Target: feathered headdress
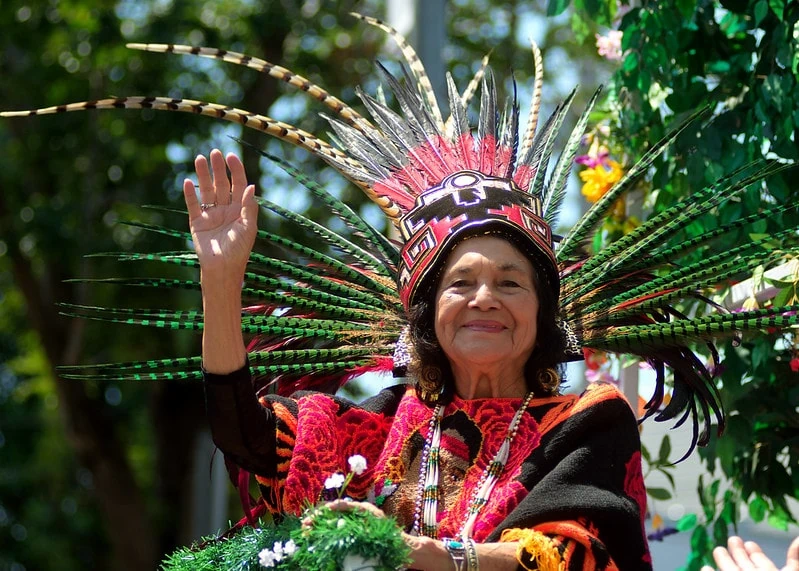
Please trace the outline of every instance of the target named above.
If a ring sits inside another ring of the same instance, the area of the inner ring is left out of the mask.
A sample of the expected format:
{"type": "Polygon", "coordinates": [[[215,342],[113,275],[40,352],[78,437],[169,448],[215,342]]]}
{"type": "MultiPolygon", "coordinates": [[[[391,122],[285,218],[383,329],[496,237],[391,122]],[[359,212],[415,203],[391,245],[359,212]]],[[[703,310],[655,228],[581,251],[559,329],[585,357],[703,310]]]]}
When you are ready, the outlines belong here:
{"type": "MultiPolygon", "coordinates": [[[[724,420],[713,371],[719,360],[712,341],[749,330],[792,328],[799,320],[798,305],[729,313],[702,295],[702,291],[751,273],[758,265],[779,261],[774,243],[796,239],[795,228],[712,255],[700,256],[712,240],[794,207],[776,205],[725,224],[699,237],[684,238],[681,230],[748,187],[789,166],[770,162],[743,167],[650,218],[624,237],[589,255],[585,247],[620,196],[634,185],[663,150],[704,112],[698,112],[651,147],[554,247],[550,230],[564,197],[567,180],[597,92],[582,113],[552,169],[550,165],[556,139],[574,97],[574,91],[538,129],[542,66],[539,50],[533,46],[536,76],[526,131],[519,133],[519,108],[514,95],[500,107],[493,77],[485,62],[462,94],[447,75],[449,118],[444,119],[424,69],[414,51],[396,31],[378,20],[357,16],[391,35],[399,43],[407,64],[402,82],[379,67],[399,106],[399,111],[358,90],[369,120],[309,80],[279,66],[252,57],[216,49],[157,44],[131,44],[132,49],[200,55],[258,69],[303,91],[329,108],[336,145],[269,117],[208,102],[156,97],[122,97],[0,115],[10,117],[89,109],[148,108],[208,115],[259,130],[318,155],[364,191],[402,233],[401,249],[365,222],[354,211],[286,163],[274,159],[352,230],[348,237],[262,199],[262,206],[278,213],[338,252],[337,258],[261,229],[257,238],[287,253],[281,258],[252,253],[242,293],[246,305],[241,328],[252,337],[249,358],[254,377],[287,393],[298,388],[333,390],[362,372],[392,369],[406,319],[404,310],[457,238],[475,230],[499,229],[531,256],[560,303],[560,317],[571,338],[570,358],[587,349],[632,354],[651,363],[657,374],[656,389],[645,409],[658,420],[694,421],[693,443],[706,444],[713,417],[721,430],[724,420]],[[476,134],[467,120],[467,105],[482,82],[480,110],[476,134]],[[697,343],[706,343],[715,362],[709,366],[690,348],[697,343]],[[663,409],[667,367],[673,372],[673,396],[663,409]],[[686,300],[694,304],[690,316],[676,309],[686,300]],[[699,413],[705,426],[699,434],[699,413]]],[[[196,357],[63,368],[64,377],[137,380],[200,379],[200,358],[196,357]]],[[[86,318],[166,328],[200,330],[201,312],[104,308],[69,305],[65,312],[86,318]]],[[[184,251],[152,254],[118,254],[119,261],[143,259],[197,268],[196,256],[184,251]]],[[[197,281],[130,279],[120,282],[127,285],[200,289],[197,281]]],[[[188,232],[138,225],[186,240],[188,232]]]]}

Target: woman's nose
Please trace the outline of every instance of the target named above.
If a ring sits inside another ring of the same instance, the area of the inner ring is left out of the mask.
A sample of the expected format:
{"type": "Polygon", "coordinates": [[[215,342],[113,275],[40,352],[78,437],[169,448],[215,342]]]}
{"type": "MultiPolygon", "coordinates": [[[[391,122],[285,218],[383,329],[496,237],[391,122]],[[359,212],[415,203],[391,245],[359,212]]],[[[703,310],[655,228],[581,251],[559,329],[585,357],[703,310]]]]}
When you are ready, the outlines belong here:
{"type": "Polygon", "coordinates": [[[474,295],[470,301],[470,306],[481,309],[489,309],[497,306],[498,301],[491,285],[484,283],[479,285],[475,291],[474,295]]]}

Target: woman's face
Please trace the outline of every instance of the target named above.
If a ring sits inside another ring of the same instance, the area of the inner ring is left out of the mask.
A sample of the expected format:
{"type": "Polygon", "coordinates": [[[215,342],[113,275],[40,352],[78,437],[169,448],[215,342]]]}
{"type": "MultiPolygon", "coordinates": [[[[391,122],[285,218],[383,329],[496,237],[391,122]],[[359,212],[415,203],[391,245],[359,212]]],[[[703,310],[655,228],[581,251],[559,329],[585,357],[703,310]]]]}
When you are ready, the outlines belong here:
{"type": "Polygon", "coordinates": [[[489,236],[469,238],[457,245],[450,254],[436,293],[435,332],[440,345],[455,369],[460,367],[500,365],[505,368],[522,370],[535,345],[537,329],[538,300],[532,264],[519,250],[503,239],[489,236]]]}

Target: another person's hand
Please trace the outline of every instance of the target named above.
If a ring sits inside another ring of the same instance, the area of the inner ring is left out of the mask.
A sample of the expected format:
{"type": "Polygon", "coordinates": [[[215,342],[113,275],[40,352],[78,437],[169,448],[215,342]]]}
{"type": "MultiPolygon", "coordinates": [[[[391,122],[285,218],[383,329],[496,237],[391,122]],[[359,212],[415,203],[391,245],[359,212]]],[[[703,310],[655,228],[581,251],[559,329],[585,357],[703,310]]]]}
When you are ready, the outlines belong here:
{"type": "Polygon", "coordinates": [[[374,516],[380,518],[385,518],[386,514],[378,507],[371,503],[367,502],[360,502],[344,498],[330,501],[325,504],[329,508],[334,511],[345,512],[355,510],[360,510],[371,513],[374,516]]]}
{"type": "MultiPolygon", "coordinates": [[[[745,542],[739,537],[734,536],[729,538],[727,548],[721,547],[714,548],[713,555],[719,571],[799,571],[799,536],[792,542],[788,549],[785,567],[779,570],[776,566],[763,552],[757,543],[750,541],[745,542]]],[[[706,566],[701,571],[713,571],[712,567],[706,566]]]]}
{"type": "Polygon", "coordinates": [[[208,161],[202,154],[195,159],[195,167],[199,183],[199,198],[195,190],[195,185],[190,179],[186,179],[183,186],[184,198],[188,209],[190,228],[195,249],[204,274],[217,272],[231,276],[243,275],[256,236],[258,207],[254,197],[254,185],[248,185],[243,165],[239,158],[230,152],[225,158],[217,148],[210,153],[210,171],[208,161]],[[229,179],[227,172],[228,167],[231,173],[229,179]]]}

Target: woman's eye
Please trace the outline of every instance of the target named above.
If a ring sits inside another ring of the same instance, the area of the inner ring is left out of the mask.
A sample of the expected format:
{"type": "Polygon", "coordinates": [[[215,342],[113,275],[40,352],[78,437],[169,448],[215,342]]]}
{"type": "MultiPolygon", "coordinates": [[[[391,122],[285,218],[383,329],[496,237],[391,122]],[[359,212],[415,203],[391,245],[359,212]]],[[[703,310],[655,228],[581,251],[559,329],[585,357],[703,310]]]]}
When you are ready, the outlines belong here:
{"type": "Polygon", "coordinates": [[[503,287],[520,287],[520,285],[516,282],[512,280],[503,280],[500,285],[503,287]]]}

